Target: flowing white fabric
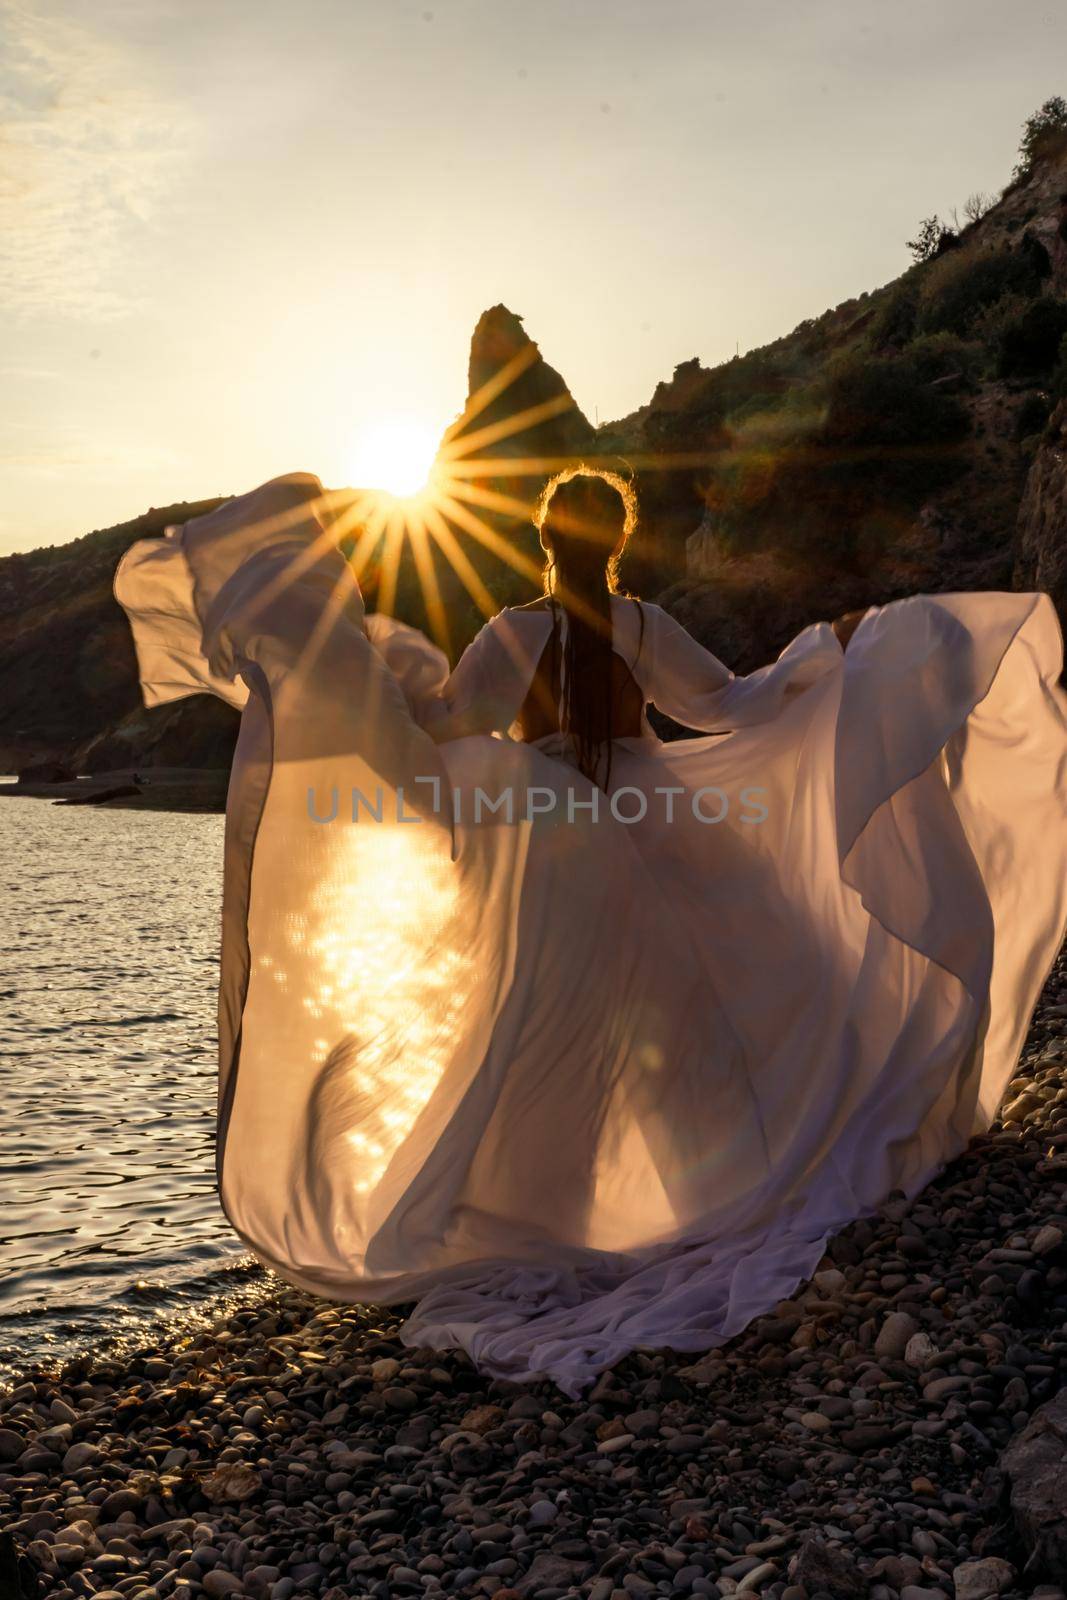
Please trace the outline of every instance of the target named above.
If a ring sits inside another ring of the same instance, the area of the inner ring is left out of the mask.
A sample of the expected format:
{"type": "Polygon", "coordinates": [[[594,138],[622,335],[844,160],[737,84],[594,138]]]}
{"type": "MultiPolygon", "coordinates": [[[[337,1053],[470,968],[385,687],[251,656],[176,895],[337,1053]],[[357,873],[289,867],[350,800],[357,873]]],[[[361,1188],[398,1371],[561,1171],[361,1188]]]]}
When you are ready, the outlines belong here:
{"type": "Polygon", "coordinates": [[[609,799],[580,776],[559,736],[528,746],[507,736],[552,626],[545,610],[506,610],[483,630],[454,670],[419,632],[364,611],[357,584],[316,513],[317,479],[293,474],[128,551],[114,585],[132,625],[147,704],[207,689],[245,708],[228,797],[220,1003],[219,1190],[227,1218],[259,1259],[295,1283],[335,1300],[418,1301],[403,1333],[409,1344],[464,1347],[483,1370],[520,1380],[549,1374],[571,1395],[634,1347],[703,1350],[728,1338],[810,1276],[830,1234],[898,1189],[912,1195],[994,1115],[1067,922],[1067,699],[1057,685],[1063,642],[1047,595],[995,593],[919,597],[870,610],[844,654],[826,623],[805,629],[772,666],[738,679],[656,606],[613,601],[614,642],[649,701],[706,736],[661,745],[649,729],[614,746],[609,799]]]}

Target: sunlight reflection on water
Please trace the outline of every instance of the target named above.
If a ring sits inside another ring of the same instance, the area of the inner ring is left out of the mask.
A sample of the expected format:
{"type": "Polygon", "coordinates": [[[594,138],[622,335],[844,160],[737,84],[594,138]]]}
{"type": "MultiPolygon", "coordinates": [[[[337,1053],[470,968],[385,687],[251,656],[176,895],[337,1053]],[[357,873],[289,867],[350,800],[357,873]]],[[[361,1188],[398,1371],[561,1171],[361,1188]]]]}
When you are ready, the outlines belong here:
{"type": "Polygon", "coordinates": [[[166,1306],[206,1297],[220,1268],[233,1267],[243,1255],[219,1208],[214,1183],[215,1019],[223,817],[56,807],[44,800],[0,799],[0,865],[6,954],[0,978],[0,1369],[63,1354],[120,1323],[136,1324],[166,1306]]]}

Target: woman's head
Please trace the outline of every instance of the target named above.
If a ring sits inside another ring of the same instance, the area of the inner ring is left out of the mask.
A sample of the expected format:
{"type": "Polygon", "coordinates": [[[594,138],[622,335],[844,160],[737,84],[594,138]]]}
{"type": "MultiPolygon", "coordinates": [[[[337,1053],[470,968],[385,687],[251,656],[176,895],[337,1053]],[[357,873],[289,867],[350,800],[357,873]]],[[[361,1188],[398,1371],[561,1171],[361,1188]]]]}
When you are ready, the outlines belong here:
{"type": "Polygon", "coordinates": [[[545,593],[558,595],[562,602],[580,609],[595,590],[617,591],[617,565],[636,524],[636,499],[632,485],[622,474],[606,467],[581,465],[557,473],[549,480],[537,504],[533,519],[546,555],[545,593]]]}
{"type": "Polygon", "coordinates": [[[572,737],[579,769],[592,781],[610,782],[613,729],[613,647],[611,597],[617,590],[617,565],[636,522],[636,498],[629,480],[607,467],[582,465],[555,475],[545,487],[534,516],[546,558],[544,592],[561,606],[567,621],[565,640],[558,652],[557,616],[553,617],[553,693],[562,705],[561,729],[572,737]]]}

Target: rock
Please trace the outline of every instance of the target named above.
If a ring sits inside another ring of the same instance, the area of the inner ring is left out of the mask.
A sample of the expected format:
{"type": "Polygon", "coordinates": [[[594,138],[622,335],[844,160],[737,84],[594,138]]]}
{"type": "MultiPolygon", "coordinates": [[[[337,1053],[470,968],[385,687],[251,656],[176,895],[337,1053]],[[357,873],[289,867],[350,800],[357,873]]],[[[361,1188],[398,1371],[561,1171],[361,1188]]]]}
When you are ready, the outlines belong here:
{"type": "Polygon", "coordinates": [[[18,1460],[26,1448],[27,1441],[19,1434],[8,1428],[0,1428],[0,1462],[13,1462],[18,1460]]]}
{"type": "Polygon", "coordinates": [[[1067,1578],[1067,1472],[1063,1469],[1067,1453],[1067,1388],[1035,1412],[1022,1432],[1011,1442],[1000,1458],[1000,1469],[1008,1478],[1011,1510],[1021,1538],[1035,1566],[1056,1578],[1067,1578]]]}
{"type": "Polygon", "coordinates": [[[380,1358],[371,1364],[371,1376],[376,1383],[385,1383],[397,1376],[401,1369],[401,1363],[393,1358],[380,1358]]]}
{"type": "Polygon", "coordinates": [[[1011,1586],[1015,1575],[1014,1568],[1006,1561],[992,1556],[968,1561],[954,1568],[953,1579],[956,1600],[991,1600],[1011,1586]]]}
{"type": "Polygon", "coordinates": [[[223,1597],[244,1593],[244,1587],[241,1580],[237,1575],[222,1568],[215,1568],[206,1572],[201,1580],[204,1591],[215,1600],[223,1600],[223,1597]]]}
{"type": "Polygon", "coordinates": [[[127,1511],[138,1512],[143,1502],[143,1495],[134,1488],[129,1486],[113,1490],[100,1505],[100,1513],[103,1520],[114,1521],[127,1511]]]}
{"type": "Polygon", "coordinates": [[[755,1592],[777,1574],[777,1568],[773,1562],[764,1562],[746,1574],[739,1582],[734,1592],[738,1594],[755,1592]]]}
{"type": "Polygon", "coordinates": [[[1063,1232],[1057,1227],[1050,1225],[1045,1225],[1038,1231],[1033,1240],[1031,1248],[1036,1256],[1043,1256],[1056,1250],[1062,1245],[1064,1238],[1063,1232]]]}
{"type": "Polygon", "coordinates": [[[39,784],[63,784],[75,781],[77,774],[70,766],[63,762],[54,760],[44,760],[19,769],[17,776],[18,786],[25,786],[39,784]]]}
{"type": "Polygon", "coordinates": [[[527,1573],[514,1584],[515,1591],[523,1600],[536,1594],[538,1590],[550,1588],[570,1589],[583,1569],[583,1564],[568,1560],[543,1550],[535,1556],[527,1573]]]}
{"type": "Polygon", "coordinates": [[[460,1421],[460,1429],[481,1435],[498,1426],[504,1419],[504,1412],[501,1407],[493,1405],[483,1405],[470,1409],[460,1421]]]}
{"type": "Polygon", "coordinates": [[[850,1553],[843,1548],[829,1544],[815,1533],[809,1533],[802,1538],[799,1548],[789,1565],[789,1577],[792,1583],[802,1587],[809,1595],[824,1591],[836,1597],[864,1596],[866,1592],[866,1583],[850,1553]]]}
{"type": "Polygon", "coordinates": [[[200,1482],[201,1491],[209,1501],[215,1504],[244,1502],[263,1486],[260,1473],[249,1465],[238,1463],[224,1463],[219,1465],[200,1482]]]}
{"type": "Polygon", "coordinates": [[[924,1399],[932,1403],[937,1404],[969,1387],[969,1379],[961,1375],[950,1375],[934,1379],[926,1384],[923,1391],[924,1399]]]}
{"type": "Polygon", "coordinates": [[[614,1454],[626,1449],[634,1443],[634,1435],[624,1432],[601,1440],[596,1447],[598,1453],[602,1455],[614,1454]]]}
{"type": "Polygon", "coordinates": [[[936,1353],[936,1347],[928,1334],[921,1331],[914,1334],[909,1339],[904,1351],[904,1359],[907,1364],[915,1368],[922,1368],[936,1353]]]}
{"type": "Polygon", "coordinates": [[[822,1433],[828,1432],[832,1426],[832,1420],[821,1412],[804,1412],[800,1418],[800,1424],[811,1432],[822,1433]]]}
{"type": "Polygon", "coordinates": [[[95,1464],[102,1460],[104,1455],[103,1451],[96,1445],[88,1442],[79,1442],[70,1446],[63,1458],[63,1471],[68,1473],[77,1471],[84,1466],[95,1464]]]}
{"type": "Polygon", "coordinates": [[[887,1317],[876,1339],[874,1347],[875,1355],[880,1358],[903,1359],[910,1340],[922,1330],[915,1318],[903,1312],[894,1312],[887,1317]]]}

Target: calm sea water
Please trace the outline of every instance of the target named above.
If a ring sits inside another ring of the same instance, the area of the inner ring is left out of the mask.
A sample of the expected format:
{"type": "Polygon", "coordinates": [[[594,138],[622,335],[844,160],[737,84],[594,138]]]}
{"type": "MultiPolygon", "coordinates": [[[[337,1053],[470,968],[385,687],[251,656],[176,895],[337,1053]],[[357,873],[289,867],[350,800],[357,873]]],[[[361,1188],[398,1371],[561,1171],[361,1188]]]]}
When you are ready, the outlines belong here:
{"type": "Polygon", "coordinates": [[[4,798],[0,800],[0,950],[0,1311],[0,1370],[17,1370],[31,1361],[53,1361],[123,1329],[132,1335],[165,1312],[194,1308],[249,1276],[250,1263],[222,1216],[214,1189],[215,1015],[223,821],[222,817],[59,807],[44,800],[4,798]]]}

